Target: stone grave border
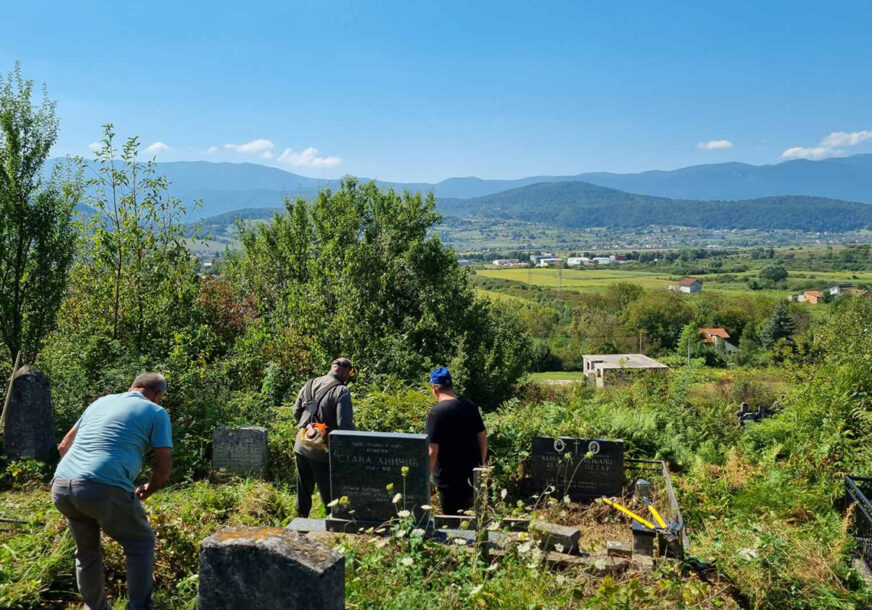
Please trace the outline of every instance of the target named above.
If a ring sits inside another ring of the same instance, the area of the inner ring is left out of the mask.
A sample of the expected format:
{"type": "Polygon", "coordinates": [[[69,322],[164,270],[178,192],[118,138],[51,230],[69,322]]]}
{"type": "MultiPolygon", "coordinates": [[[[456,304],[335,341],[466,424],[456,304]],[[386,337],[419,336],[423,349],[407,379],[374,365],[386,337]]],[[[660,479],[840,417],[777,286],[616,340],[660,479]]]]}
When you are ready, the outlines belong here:
{"type": "Polygon", "coordinates": [[[845,475],[844,482],[847,502],[855,504],[852,532],[857,545],[855,566],[864,578],[868,581],[872,581],[872,503],[869,498],[872,497],[872,477],[845,475]]]}

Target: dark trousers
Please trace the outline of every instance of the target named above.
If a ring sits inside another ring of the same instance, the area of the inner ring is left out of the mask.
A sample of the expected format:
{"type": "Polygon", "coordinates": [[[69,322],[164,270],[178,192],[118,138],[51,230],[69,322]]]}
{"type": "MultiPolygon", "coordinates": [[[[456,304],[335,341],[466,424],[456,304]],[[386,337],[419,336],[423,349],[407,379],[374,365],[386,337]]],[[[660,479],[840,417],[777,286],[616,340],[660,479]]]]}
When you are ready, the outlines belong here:
{"type": "Polygon", "coordinates": [[[295,452],[296,466],[296,483],[297,487],[296,506],[298,517],[308,518],[312,505],[312,496],[316,482],[323,504],[328,512],[327,506],[330,501],[330,479],[329,462],[323,462],[311,459],[295,452]]]}
{"type": "Polygon", "coordinates": [[[439,486],[438,491],[443,514],[450,515],[458,515],[467,510],[473,508],[473,488],[467,484],[448,487],[439,486]]]}

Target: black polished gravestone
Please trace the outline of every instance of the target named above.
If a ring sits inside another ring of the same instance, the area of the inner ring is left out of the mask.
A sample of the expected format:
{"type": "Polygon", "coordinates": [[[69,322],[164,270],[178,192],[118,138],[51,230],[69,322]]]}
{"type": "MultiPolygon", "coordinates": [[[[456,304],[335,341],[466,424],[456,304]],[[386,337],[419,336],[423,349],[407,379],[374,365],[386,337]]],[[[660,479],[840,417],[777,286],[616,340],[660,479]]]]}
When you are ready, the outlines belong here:
{"type": "Polygon", "coordinates": [[[337,430],[330,433],[329,442],[331,486],[331,496],[334,500],[347,497],[347,501],[340,502],[331,509],[333,517],[341,519],[376,522],[381,523],[397,516],[399,511],[410,510],[418,520],[425,516],[421,507],[430,503],[430,479],[427,436],[422,434],[387,433],[337,430]],[[397,494],[402,495],[396,502],[392,502],[397,494]]]}
{"type": "Polygon", "coordinates": [[[535,492],[541,492],[553,485],[560,497],[567,495],[574,501],[586,501],[605,496],[621,496],[624,481],[623,440],[585,439],[538,436],[533,439],[532,448],[532,478],[535,492]]]}

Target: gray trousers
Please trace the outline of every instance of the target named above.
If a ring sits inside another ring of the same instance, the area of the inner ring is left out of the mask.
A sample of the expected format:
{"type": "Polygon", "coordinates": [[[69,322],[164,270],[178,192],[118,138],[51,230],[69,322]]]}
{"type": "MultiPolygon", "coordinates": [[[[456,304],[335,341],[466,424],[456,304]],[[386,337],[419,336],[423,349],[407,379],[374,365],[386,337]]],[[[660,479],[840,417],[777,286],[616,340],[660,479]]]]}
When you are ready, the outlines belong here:
{"type": "Polygon", "coordinates": [[[52,486],[52,501],[59,511],[66,516],[69,527],[76,544],[76,581],[87,610],[111,610],[105,591],[103,557],[100,541],[101,530],[123,547],[126,559],[128,592],[128,610],[152,609],[153,566],[155,537],[139,500],[134,493],[118,487],[83,479],[56,479],[52,486]]]}

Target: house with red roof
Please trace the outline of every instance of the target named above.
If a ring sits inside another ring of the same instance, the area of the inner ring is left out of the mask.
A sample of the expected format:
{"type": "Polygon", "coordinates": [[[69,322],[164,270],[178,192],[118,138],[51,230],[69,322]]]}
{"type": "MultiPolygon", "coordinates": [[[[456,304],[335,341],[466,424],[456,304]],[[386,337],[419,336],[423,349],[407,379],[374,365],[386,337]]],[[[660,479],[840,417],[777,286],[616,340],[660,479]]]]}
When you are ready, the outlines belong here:
{"type": "Polygon", "coordinates": [[[670,285],[668,290],[679,291],[685,293],[696,293],[701,291],[702,287],[702,282],[694,278],[687,277],[682,279],[677,285],[670,285]]]}

